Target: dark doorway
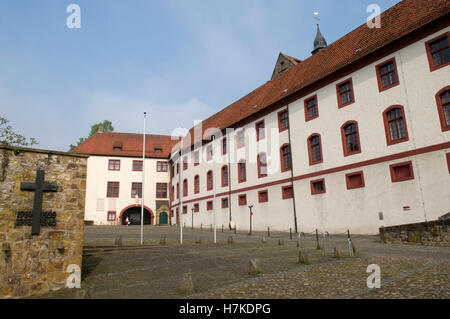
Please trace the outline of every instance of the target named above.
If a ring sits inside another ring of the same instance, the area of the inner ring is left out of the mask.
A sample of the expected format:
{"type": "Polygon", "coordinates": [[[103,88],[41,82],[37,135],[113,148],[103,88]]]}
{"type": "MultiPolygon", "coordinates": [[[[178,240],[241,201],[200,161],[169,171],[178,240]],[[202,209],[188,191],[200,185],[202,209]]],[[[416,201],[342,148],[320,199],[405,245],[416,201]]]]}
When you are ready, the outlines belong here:
{"type": "MultiPolygon", "coordinates": [[[[122,225],[126,225],[126,221],[128,217],[129,220],[131,225],[140,225],[141,223],[141,207],[136,206],[138,207],[133,207],[126,210],[122,215],[122,225]]],[[[153,217],[150,212],[146,209],[144,207],[144,217],[143,224],[146,225],[152,225],[153,223],[153,217]]]]}
{"type": "Polygon", "coordinates": [[[161,212],[159,215],[159,224],[162,225],[167,225],[168,223],[168,214],[165,212],[161,212]]]}

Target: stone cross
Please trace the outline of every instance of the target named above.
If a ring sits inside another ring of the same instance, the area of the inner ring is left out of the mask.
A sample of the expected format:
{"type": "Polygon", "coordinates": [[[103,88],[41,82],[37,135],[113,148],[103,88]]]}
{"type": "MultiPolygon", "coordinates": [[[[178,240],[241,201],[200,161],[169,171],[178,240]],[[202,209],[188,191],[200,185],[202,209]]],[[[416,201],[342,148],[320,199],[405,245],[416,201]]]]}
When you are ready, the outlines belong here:
{"type": "Polygon", "coordinates": [[[24,191],[35,191],[33,208],[32,229],[32,235],[40,235],[40,220],[42,211],[43,193],[46,192],[57,192],[57,185],[53,184],[48,184],[44,182],[44,178],[45,174],[44,170],[37,170],[35,183],[29,182],[22,182],[20,188],[24,191]]]}

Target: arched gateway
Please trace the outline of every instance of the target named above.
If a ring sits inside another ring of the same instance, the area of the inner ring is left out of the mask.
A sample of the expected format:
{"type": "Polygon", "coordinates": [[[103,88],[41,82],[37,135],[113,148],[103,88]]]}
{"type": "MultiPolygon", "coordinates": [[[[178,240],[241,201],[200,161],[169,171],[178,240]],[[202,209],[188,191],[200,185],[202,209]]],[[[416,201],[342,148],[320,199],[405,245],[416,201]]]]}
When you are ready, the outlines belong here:
{"type": "MultiPolygon", "coordinates": [[[[139,205],[133,205],[125,208],[121,211],[120,216],[121,224],[124,225],[126,224],[126,219],[128,218],[131,223],[131,225],[140,225],[141,223],[141,206],[139,205]]],[[[146,225],[153,225],[154,223],[154,216],[152,211],[148,207],[144,206],[144,213],[143,224],[146,225]]]]}

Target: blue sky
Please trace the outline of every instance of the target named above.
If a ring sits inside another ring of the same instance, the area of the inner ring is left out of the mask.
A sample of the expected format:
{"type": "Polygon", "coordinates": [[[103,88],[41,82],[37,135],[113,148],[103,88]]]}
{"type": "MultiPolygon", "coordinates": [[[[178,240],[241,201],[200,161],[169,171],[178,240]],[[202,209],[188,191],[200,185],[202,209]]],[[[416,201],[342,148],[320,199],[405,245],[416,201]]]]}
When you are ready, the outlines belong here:
{"type": "Polygon", "coordinates": [[[365,22],[369,14],[365,10],[370,3],[377,3],[383,11],[396,4],[399,0],[230,0],[226,1],[206,0],[70,0],[1,0],[0,5],[0,115],[9,119],[16,132],[39,139],[39,148],[67,151],[70,144],[88,135],[91,125],[106,119],[112,121],[116,131],[127,132],[142,132],[142,113],[146,110],[150,117],[147,126],[152,134],[169,134],[177,127],[191,128],[196,120],[202,120],[247,94],[270,79],[279,51],[303,60],[310,56],[316,31],[313,13],[317,9],[320,13],[321,32],[330,44],[365,22]],[[77,3],[81,9],[81,29],[69,29],[66,24],[68,4],[77,3]]]}

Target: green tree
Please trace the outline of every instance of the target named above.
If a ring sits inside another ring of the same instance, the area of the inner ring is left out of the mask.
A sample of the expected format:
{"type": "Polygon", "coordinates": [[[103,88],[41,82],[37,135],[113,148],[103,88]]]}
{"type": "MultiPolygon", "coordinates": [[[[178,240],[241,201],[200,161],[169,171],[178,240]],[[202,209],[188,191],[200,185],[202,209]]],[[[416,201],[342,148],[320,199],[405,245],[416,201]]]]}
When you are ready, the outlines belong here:
{"type": "Polygon", "coordinates": [[[0,116],[0,145],[15,146],[20,146],[25,147],[34,145],[40,143],[34,138],[28,138],[23,135],[14,132],[11,126],[9,124],[8,126],[9,120],[0,116]]]}
{"type": "Polygon", "coordinates": [[[108,120],[104,120],[103,122],[97,123],[91,126],[91,130],[89,136],[86,138],[81,137],[76,144],[76,145],[71,144],[70,147],[70,151],[71,151],[75,148],[80,145],[89,138],[99,131],[100,127],[104,128],[103,129],[103,132],[110,132],[114,131],[114,127],[112,126],[112,122],[108,120]]]}

